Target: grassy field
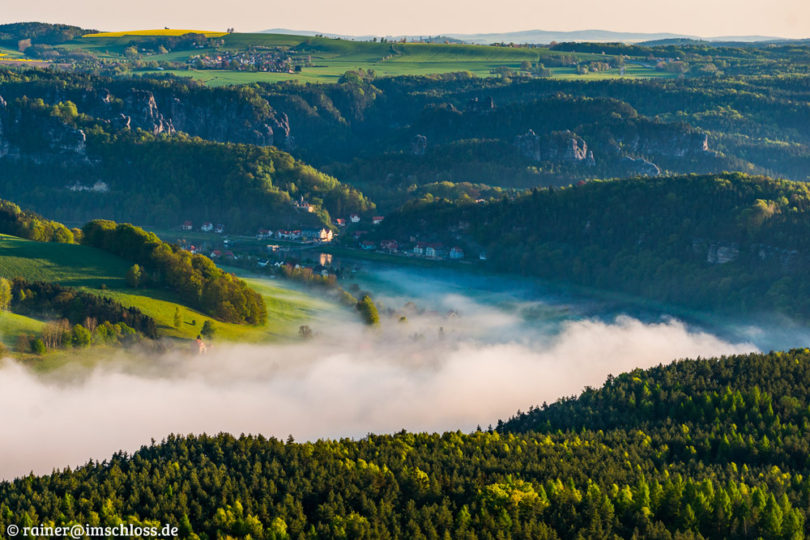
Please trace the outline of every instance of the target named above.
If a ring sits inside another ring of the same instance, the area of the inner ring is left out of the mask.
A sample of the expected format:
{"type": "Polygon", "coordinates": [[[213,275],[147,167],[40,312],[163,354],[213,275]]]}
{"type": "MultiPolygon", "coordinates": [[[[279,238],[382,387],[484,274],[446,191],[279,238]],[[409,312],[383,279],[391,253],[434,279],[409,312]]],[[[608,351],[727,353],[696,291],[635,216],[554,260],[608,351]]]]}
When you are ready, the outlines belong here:
{"type": "MultiPolygon", "coordinates": [[[[124,276],[131,263],[103,251],[85,246],[35,242],[0,234],[0,276],[8,278],[21,277],[30,280],[51,281],[115,299],[126,306],[133,306],[155,319],[162,335],[172,338],[193,339],[198,335],[205,321],[210,320],[216,328],[216,339],[226,341],[255,342],[279,340],[296,336],[300,325],[309,323],[317,314],[334,309],[331,303],[267,279],[247,278],[248,283],[263,296],[268,308],[268,322],[262,326],[239,325],[220,322],[184,305],[173,292],[162,289],[129,289],[124,276]],[[175,309],[179,309],[183,321],[179,328],[173,328],[175,309]]],[[[9,313],[2,313],[0,317],[0,340],[12,346],[19,334],[37,334],[44,322],[9,313]]]]}
{"type": "MultiPolygon", "coordinates": [[[[379,76],[424,75],[466,71],[480,77],[490,76],[493,70],[500,68],[519,69],[523,62],[542,62],[554,53],[545,47],[528,48],[451,44],[373,42],[278,34],[249,34],[236,33],[222,35],[223,46],[218,49],[196,49],[141,56],[146,61],[184,63],[194,55],[239,51],[254,47],[266,47],[287,49],[297,58],[306,57],[311,59],[312,66],[304,67],[300,73],[278,73],[220,70],[168,69],[141,68],[134,73],[168,73],[199,80],[210,86],[220,86],[292,80],[304,82],[335,82],[345,71],[361,69],[372,70],[379,76]]],[[[91,34],[65,44],[64,48],[85,49],[104,58],[121,58],[126,47],[157,35],[175,35],[181,30],[155,30],[150,31],[91,34]]],[[[561,78],[602,79],[623,76],[616,70],[594,74],[578,75],[574,68],[552,68],[552,76],[561,78]]],[[[665,75],[651,68],[635,66],[628,68],[625,77],[659,77],[665,75]]],[[[605,56],[592,53],[564,53],[581,61],[606,60],[605,56]]]]}
{"type": "Polygon", "coordinates": [[[0,340],[6,347],[10,349],[14,347],[17,337],[21,334],[38,334],[42,329],[45,324],[44,322],[31,318],[5,311],[0,311],[0,340]]]}
{"type": "Polygon", "coordinates": [[[0,235],[0,276],[10,278],[20,276],[30,280],[54,281],[66,286],[100,289],[103,285],[109,288],[121,288],[126,287],[125,275],[131,264],[118,257],[97,249],[78,245],[36,242],[6,235],[0,235]]]}
{"type": "Polygon", "coordinates": [[[224,323],[207,316],[198,311],[180,304],[170,291],[132,289],[103,291],[103,295],[111,297],[127,306],[133,306],[155,319],[161,334],[167,337],[185,339],[194,339],[199,333],[205,321],[211,321],[216,330],[215,339],[224,341],[253,342],[275,341],[296,336],[300,326],[309,322],[320,311],[331,308],[328,303],[301,292],[279,286],[275,286],[267,281],[253,278],[245,280],[264,297],[268,310],[268,322],[262,326],[253,326],[224,323]],[[179,309],[182,319],[182,323],[179,328],[173,328],[175,309],[179,309]]]}
{"type": "Polygon", "coordinates": [[[226,35],[226,32],[222,32],[198,30],[168,29],[154,29],[152,30],[135,30],[116,32],[106,32],[90,34],[85,34],[82,38],[111,37],[142,36],[180,36],[191,33],[202,34],[208,37],[220,37],[226,35]]]}

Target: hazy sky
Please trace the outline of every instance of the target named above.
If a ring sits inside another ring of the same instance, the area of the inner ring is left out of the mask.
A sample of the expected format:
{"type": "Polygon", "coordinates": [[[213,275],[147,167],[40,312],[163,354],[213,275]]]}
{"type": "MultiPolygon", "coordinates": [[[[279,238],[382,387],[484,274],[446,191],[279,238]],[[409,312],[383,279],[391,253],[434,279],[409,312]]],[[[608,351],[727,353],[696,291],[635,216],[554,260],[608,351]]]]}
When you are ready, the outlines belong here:
{"type": "Polygon", "coordinates": [[[810,37],[810,0],[583,0],[566,2],[557,0],[410,0],[401,3],[382,0],[136,0],[127,2],[112,0],[0,0],[0,22],[32,21],[61,22],[106,30],[114,30],[168,27],[173,28],[223,30],[228,26],[244,32],[275,28],[285,28],[349,34],[374,34],[378,35],[501,32],[533,29],[558,30],[604,29],[619,31],[668,32],[703,36],[738,35],[771,35],[787,37],[810,37]]]}

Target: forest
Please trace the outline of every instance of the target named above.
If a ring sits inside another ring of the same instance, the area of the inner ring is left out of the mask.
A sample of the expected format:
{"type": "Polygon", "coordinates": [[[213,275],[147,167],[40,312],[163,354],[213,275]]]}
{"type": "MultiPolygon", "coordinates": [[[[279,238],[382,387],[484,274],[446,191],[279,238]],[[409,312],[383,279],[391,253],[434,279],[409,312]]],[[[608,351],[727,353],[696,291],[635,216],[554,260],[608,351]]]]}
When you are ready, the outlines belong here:
{"type": "MultiPolygon", "coordinates": [[[[366,71],[349,73],[330,84],[279,83],[210,88],[192,80],[174,77],[112,78],[92,73],[2,69],[0,73],[0,94],[5,98],[9,154],[0,160],[7,196],[63,221],[81,223],[99,216],[164,226],[189,220],[221,222],[233,230],[325,224],[351,213],[392,210],[438,183],[470,183],[512,189],[568,185],[584,179],[740,171],[805,181],[810,161],[810,113],[807,74],[729,75],[680,79],[616,79],[585,81],[516,76],[481,78],[462,73],[421,76],[379,77],[366,71]],[[85,136],[84,149],[67,160],[43,160],[43,153],[65,156],[67,144],[52,144],[67,128],[79,130],[85,136]],[[313,215],[297,213],[290,202],[302,196],[318,210],[313,215]],[[33,174],[43,179],[35,193],[23,189],[23,179],[33,174]],[[257,223],[256,212],[269,207],[270,223],[257,223]],[[236,202],[252,211],[241,215],[228,210],[236,202]],[[148,182],[149,190],[133,192],[132,182],[148,182]],[[39,150],[28,144],[39,139],[39,150]]],[[[739,55],[772,54],[741,48],[739,55]]]]}
{"type": "MultiPolygon", "coordinates": [[[[231,231],[255,232],[258,228],[292,226],[316,227],[331,226],[331,216],[368,211],[374,207],[360,192],[313,168],[272,146],[209,140],[174,131],[173,125],[157,116],[140,123],[127,117],[123,124],[88,116],[69,100],[48,105],[42,99],[25,96],[0,104],[0,147],[6,146],[6,152],[0,151],[1,184],[5,196],[64,222],[82,223],[101,216],[165,227],[175,227],[184,221],[221,223],[231,231]],[[294,203],[304,200],[312,210],[302,212],[294,203]],[[30,189],[29,178],[38,178],[36,189],[30,189]]],[[[269,131],[266,142],[273,143],[272,128],[256,126],[269,131]]],[[[145,107],[150,107],[149,97],[136,93],[136,99],[146,98],[145,107]]],[[[233,100],[245,97],[235,93],[233,100]]]]}
{"type": "Polygon", "coordinates": [[[257,436],[170,436],[130,454],[118,453],[106,460],[38,477],[32,475],[0,484],[0,525],[70,524],[115,525],[122,522],[148,526],[160,520],[178,526],[182,538],[492,538],[804,538],[810,495],[810,480],[805,473],[810,410],[810,349],[689,361],[611,376],[602,388],[535,408],[487,430],[438,434],[400,432],[395,434],[301,443],[257,436]]]}
{"type": "Polygon", "coordinates": [[[9,308],[16,313],[52,320],[65,320],[72,325],[81,325],[90,333],[100,325],[111,325],[122,324],[136,332],[152,339],[158,338],[158,330],[154,320],[133,307],[125,307],[112,299],[88,292],[64,287],[54,283],[42,282],[29,282],[21,278],[14,278],[10,285],[11,300],[9,308]]]}
{"type": "Polygon", "coordinates": [[[129,224],[119,224],[106,220],[94,220],[83,226],[83,243],[112,253],[135,263],[128,277],[131,285],[138,286],[152,285],[168,287],[177,293],[188,305],[226,322],[260,325],[267,321],[267,310],[263,297],[251,288],[242,280],[220,269],[208,258],[202,255],[194,254],[162,241],[154,234],[129,224]]]}
{"type": "MultiPolygon", "coordinates": [[[[363,253],[357,245],[458,245],[459,260],[408,262],[485,273],[487,279],[517,273],[564,287],[633,299],[634,305],[699,310],[712,316],[744,313],[751,317],[810,322],[810,44],[801,41],[765,44],[671,41],[633,44],[559,43],[542,47],[418,44],[237,33],[82,37],[90,31],[75,26],[24,23],[0,26],[0,194],[16,203],[0,200],[0,233],[116,258],[110,272],[93,277],[99,289],[70,288],[54,279],[0,279],[0,304],[6,324],[21,324],[15,316],[36,318],[16,346],[21,354],[82,347],[158,338],[157,312],[126,307],[116,300],[143,289],[171,299],[175,337],[194,337],[199,327],[185,307],[218,319],[217,337],[226,337],[226,323],[260,326],[273,314],[299,328],[300,341],[315,344],[324,336],[309,318],[315,309],[277,292],[261,294],[205,257],[161,240],[152,230],[189,233],[189,243],[217,243],[232,235],[256,251],[239,263],[254,270],[294,244],[264,245],[268,230],[331,230],[338,238],[328,254],[397,263],[404,253],[363,253]],[[282,73],[192,68],[220,52],[248,61],[257,42],[298,60],[282,73]],[[458,61],[458,54],[493,59],[474,65],[458,61]],[[202,223],[221,225],[222,236],[200,232],[202,223]],[[424,59],[456,71],[431,74],[424,59]],[[117,295],[103,296],[107,281],[116,280],[117,295]],[[320,75],[338,58],[345,69],[320,75]]],[[[810,529],[810,349],[795,350],[687,360],[608,377],[604,385],[531,408],[467,433],[395,433],[297,442],[292,435],[177,434],[76,467],[0,481],[0,532],[13,525],[176,526],[182,539],[389,538],[427,539],[586,538],[803,538],[810,529]]],[[[278,273],[353,309],[366,326],[358,347],[385,338],[390,318],[357,284],[344,290],[339,277],[294,264],[278,261],[278,273]]],[[[39,269],[40,259],[29,252],[15,268],[39,269]]],[[[363,279],[363,268],[352,259],[344,270],[363,279]]],[[[208,342],[216,327],[206,319],[200,333],[208,342]]],[[[324,317],[339,332],[343,312],[324,317]]]]}
{"type": "Polygon", "coordinates": [[[550,280],[625,292],[650,300],[712,310],[716,312],[781,313],[805,320],[810,316],[810,282],[807,278],[810,196],[807,183],[735,174],[595,181],[562,189],[539,189],[515,198],[486,203],[419,200],[390,215],[375,233],[374,237],[464,243],[469,251],[486,253],[488,267],[499,271],[538,276],[550,280]]]}
{"type": "Polygon", "coordinates": [[[17,204],[4,200],[0,200],[0,234],[6,234],[37,241],[46,242],[75,243],[77,230],[71,231],[60,223],[45,219],[41,216],[29,210],[22,210],[17,204]]]}

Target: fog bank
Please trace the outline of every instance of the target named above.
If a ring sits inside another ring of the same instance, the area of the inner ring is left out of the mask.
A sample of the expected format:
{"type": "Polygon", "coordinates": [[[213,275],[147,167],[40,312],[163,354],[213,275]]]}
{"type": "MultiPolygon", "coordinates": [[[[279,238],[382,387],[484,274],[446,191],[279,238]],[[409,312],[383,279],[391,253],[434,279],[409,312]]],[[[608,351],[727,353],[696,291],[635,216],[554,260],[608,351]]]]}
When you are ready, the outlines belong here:
{"type": "Polygon", "coordinates": [[[645,323],[625,315],[602,321],[594,318],[530,325],[514,313],[480,305],[467,298],[451,297],[443,301],[464,307],[466,314],[448,316],[431,313],[408,316],[409,322],[387,324],[381,331],[369,332],[353,323],[334,324],[315,339],[301,344],[214,346],[208,355],[194,356],[177,352],[154,358],[134,358],[123,353],[86,374],[68,368],[41,377],[9,359],[0,368],[0,409],[3,413],[0,440],[0,478],[8,479],[33,471],[39,474],[92,459],[105,459],[118,450],[134,451],[152,438],[160,440],[170,433],[253,433],[306,440],[328,437],[361,437],[370,432],[470,430],[507,418],[520,409],[580,392],[585,385],[599,386],[608,375],[686,357],[711,356],[757,350],[753,343],[732,343],[674,320],[645,323]]]}

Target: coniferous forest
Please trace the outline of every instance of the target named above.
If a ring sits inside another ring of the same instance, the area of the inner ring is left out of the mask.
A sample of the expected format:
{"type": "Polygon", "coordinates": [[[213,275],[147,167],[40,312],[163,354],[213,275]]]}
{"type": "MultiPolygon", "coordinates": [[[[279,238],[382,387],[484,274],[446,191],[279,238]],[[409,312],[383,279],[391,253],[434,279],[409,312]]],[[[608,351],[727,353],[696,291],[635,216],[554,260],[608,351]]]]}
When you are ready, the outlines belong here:
{"type": "Polygon", "coordinates": [[[804,350],[680,362],[612,377],[601,388],[532,409],[488,429],[471,433],[401,433],[303,443],[258,436],[172,436],[134,452],[41,477],[31,476],[0,484],[0,525],[61,524],[115,525],[122,522],[144,525],[162,521],[177,524],[182,538],[682,538],[803,538],[810,497],[810,480],[806,473],[810,411],[810,351],[804,350]]]}
{"type": "Polygon", "coordinates": [[[204,540],[257,539],[804,538],[810,530],[810,290],[810,46],[808,39],[664,37],[637,42],[498,42],[482,45],[449,36],[341,37],[165,29],[106,33],[66,24],[0,23],[0,452],[0,538],[17,527],[177,527],[177,538],[204,540]],[[73,423],[95,431],[78,447],[73,432],[54,442],[73,423]],[[84,465],[65,456],[79,447],[84,465]]]}

